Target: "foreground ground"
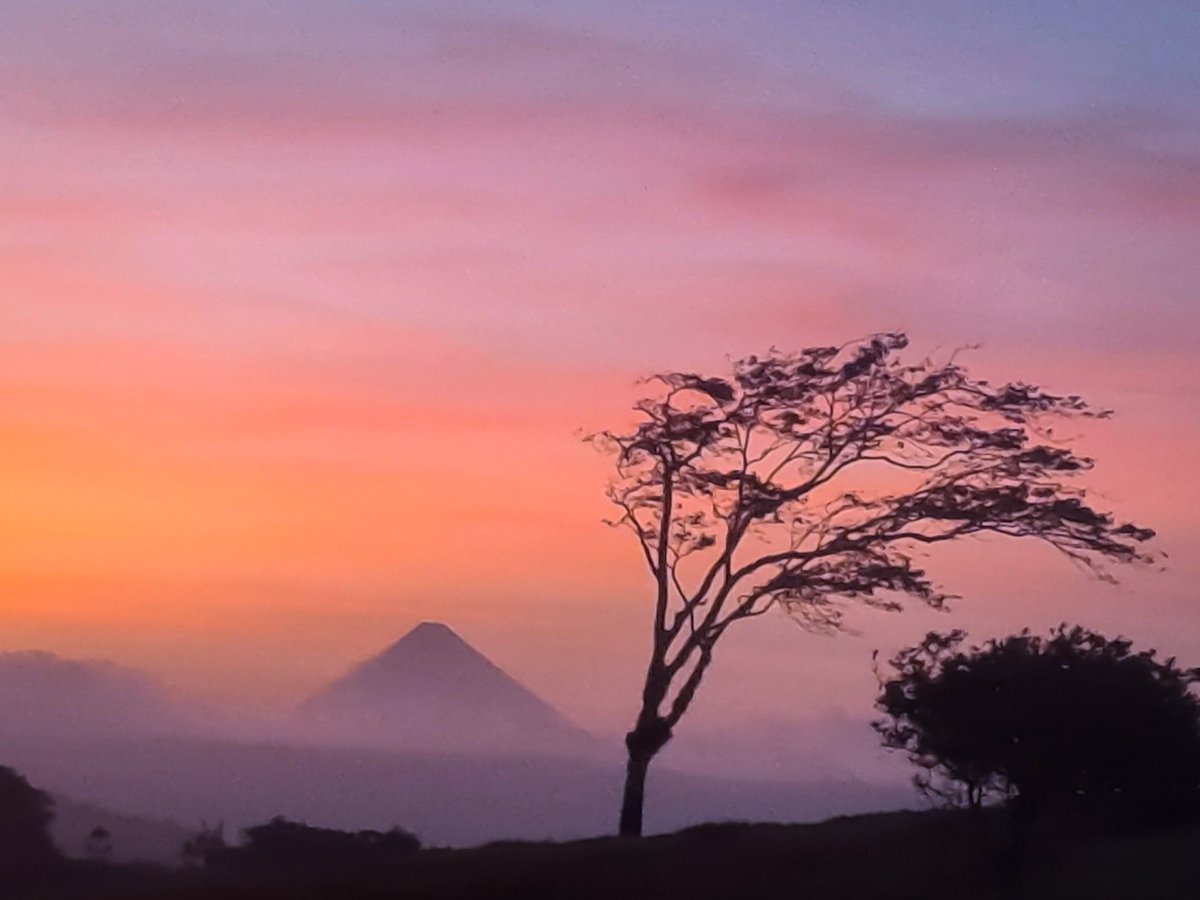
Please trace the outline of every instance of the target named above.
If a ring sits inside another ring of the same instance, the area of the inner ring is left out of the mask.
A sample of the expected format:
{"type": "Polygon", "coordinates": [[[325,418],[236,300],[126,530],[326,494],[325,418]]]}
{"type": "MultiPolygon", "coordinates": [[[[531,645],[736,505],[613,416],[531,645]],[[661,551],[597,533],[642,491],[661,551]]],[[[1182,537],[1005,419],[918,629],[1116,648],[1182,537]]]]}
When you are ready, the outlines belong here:
{"type": "Polygon", "coordinates": [[[1192,826],[1122,835],[1080,822],[1039,822],[1030,831],[1022,849],[1016,851],[1009,820],[994,813],[979,828],[963,813],[887,813],[839,819],[813,825],[751,824],[711,825],[639,840],[607,838],[565,843],[508,843],[461,850],[425,850],[389,867],[343,871],[300,869],[264,871],[170,871],[82,864],[13,896],[63,900],[74,898],[176,898],[248,900],[320,900],[452,898],[528,898],[742,900],[761,898],[887,898],[891,900],[947,898],[1089,898],[1193,897],[1200,894],[1200,829],[1192,826]]]}

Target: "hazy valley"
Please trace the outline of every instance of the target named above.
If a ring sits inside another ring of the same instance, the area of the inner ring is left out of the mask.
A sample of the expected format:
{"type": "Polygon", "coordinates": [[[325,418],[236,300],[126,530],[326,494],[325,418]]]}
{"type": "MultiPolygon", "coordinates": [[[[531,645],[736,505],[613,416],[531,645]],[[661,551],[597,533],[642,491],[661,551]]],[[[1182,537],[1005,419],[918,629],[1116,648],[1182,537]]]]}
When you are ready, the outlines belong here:
{"type": "MultiPolygon", "coordinates": [[[[85,834],[100,823],[112,833],[113,857],[175,861],[183,837],[208,824],[224,823],[231,838],[242,828],[278,815],[344,829],[405,827],[432,845],[465,846],[503,839],[571,839],[610,833],[624,775],[619,735],[593,736],[511,678],[444,625],[425,622],[300,705],[261,722],[224,718],[176,704],[145,675],[107,663],[84,663],[31,653],[0,655],[0,758],[63,800],[56,838],[73,855],[86,852],[85,834]]],[[[648,831],[664,832],[712,820],[814,821],[831,816],[912,806],[915,799],[902,771],[880,768],[872,780],[831,768],[810,779],[780,778],[771,758],[804,754],[796,729],[764,724],[760,731],[697,736],[653,773],[648,831]]],[[[839,722],[837,729],[862,728],[864,744],[873,740],[864,723],[839,722]]],[[[810,735],[807,739],[839,742],[844,734],[810,735]]]]}

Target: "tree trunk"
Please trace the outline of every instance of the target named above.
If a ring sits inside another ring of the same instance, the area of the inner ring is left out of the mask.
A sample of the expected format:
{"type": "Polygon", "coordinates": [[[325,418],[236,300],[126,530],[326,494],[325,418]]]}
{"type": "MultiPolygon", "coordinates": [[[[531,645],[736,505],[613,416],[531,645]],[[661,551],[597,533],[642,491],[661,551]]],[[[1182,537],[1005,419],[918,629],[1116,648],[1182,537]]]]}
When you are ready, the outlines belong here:
{"type": "Polygon", "coordinates": [[[619,825],[619,835],[637,837],[642,835],[645,785],[649,764],[658,751],[670,740],[671,732],[666,723],[656,717],[648,720],[640,716],[638,725],[626,735],[628,758],[619,825]]]}
{"type": "Polygon", "coordinates": [[[634,756],[631,752],[627,764],[619,827],[619,835],[637,837],[642,836],[643,824],[644,791],[650,756],[634,756]]]}

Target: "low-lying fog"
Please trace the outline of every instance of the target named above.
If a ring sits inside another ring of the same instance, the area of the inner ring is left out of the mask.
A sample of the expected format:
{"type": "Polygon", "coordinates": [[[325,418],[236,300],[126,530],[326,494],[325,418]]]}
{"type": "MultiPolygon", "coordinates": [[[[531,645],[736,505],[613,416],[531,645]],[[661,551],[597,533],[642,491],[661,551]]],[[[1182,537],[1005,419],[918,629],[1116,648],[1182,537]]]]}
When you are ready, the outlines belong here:
{"type": "MultiPolygon", "coordinates": [[[[45,653],[0,654],[0,760],[60,799],[59,842],[83,845],[75,831],[103,824],[114,834],[114,856],[161,858],[179,835],[222,821],[233,838],[240,828],[280,815],[341,828],[408,827],[429,844],[463,845],[505,838],[560,839],[613,832],[624,772],[621,735],[589,733],[509,677],[444,626],[425,624],[293,709],[257,716],[178,702],[145,674],[109,663],[70,661],[45,653]]],[[[904,761],[882,752],[867,720],[832,714],[803,721],[742,723],[717,729],[685,722],[650,771],[647,829],[668,830],[703,821],[734,819],[808,820],[916,804],[904,761]]]]}

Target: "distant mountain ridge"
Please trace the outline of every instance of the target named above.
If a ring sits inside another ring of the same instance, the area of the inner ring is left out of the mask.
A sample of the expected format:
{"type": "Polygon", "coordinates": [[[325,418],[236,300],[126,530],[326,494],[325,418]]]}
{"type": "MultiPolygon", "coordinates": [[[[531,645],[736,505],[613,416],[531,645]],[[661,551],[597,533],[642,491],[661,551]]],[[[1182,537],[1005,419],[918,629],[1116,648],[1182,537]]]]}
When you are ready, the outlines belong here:
{"type": "Polygon", "coordinates": [[[436,622],[422,622],[379,654],[359,664],[301,705],[301,716],[325,730],[325,737],[342,737],[403,746],[491,752],[499,750],[541,751],[552,753],[585,751],[593,746],[593,738],[481,654],[447,625],[436,622]]]}
{"type": "Polygon", "coordinates": [[[97,732],[153,730],[163,729],[171,720],[172,710],[160,684],[140,671],[105,661],[67,659],[45,651],[0,652],[0,732],[73,734],[97,732]]]}

